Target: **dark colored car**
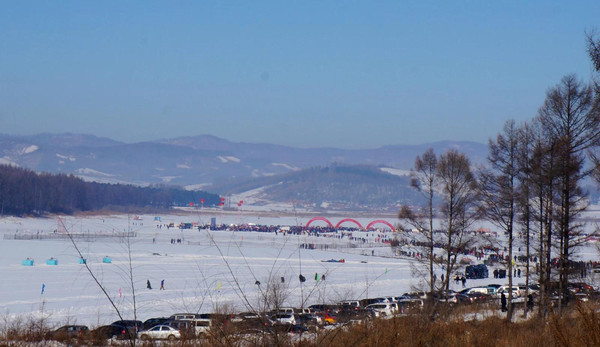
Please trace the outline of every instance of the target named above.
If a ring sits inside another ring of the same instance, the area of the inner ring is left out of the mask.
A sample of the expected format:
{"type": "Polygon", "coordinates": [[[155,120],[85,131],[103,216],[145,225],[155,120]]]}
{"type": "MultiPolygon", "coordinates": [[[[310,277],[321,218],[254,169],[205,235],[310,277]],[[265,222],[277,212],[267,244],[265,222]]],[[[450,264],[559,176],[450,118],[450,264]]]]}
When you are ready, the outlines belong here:
{"type": "Polygon", "coordinates": [[[310,309],[314,312],[328,312],[333,314],[337,314],[341,307],[337,305],[336,305],[335,305],[315,304],[308,307],[310,309]]]}
{"type": "Polygon", "coordinates": [[[306,326],[298,324],[294,324],[296,325],[289,325],[288,330],[286,330],[290,333],[300,333],[308,332],[309,329],[306,326]]]}
{"type": "Polygon", "coordinates": [[[135,339],[139,331],[143,330],[143,322],[136,320],[119,320],[110,324],[114,328],[109,332],[114,333],[110,338],[115,335],[119,339],[135,339]]]}
{"type": "Polygon", "coordinates": [[[124,326],[111,324],[111,325],[100,326],[92,331],[91,334],[94,338],[107,340],[115,337],[118,339],[124,339],[127,335],[128,332],[127,327],[124,326]]]}
{"type": "Polygon", "coordinates": [[[306,313],[305,314],[301,314],[297,315],[297,321],[299,324],[310,325],[316,325],[318,324],[318,320],[317,317],[312,314],[306,313]]]}
{"type": "Polygon", "coordinates": [[[465,293],[457,293],[454,297],[456,298],[456,302],[459,303],[465,303],[470,304],[474,302],[474,300],[473,296],[465,293]]]}
{"type": "Polygon", "coordinates": [[[84,325],[65,325],[49,333],[48,338],[59,341],[66,340],[74,338],[82,338],[86,336],[89,332],[89,328],[84,325]]]}
{"type": "Polygon", "coordinates": [[[157,325],[161,325],[167,323],[165,322],[169,321],[169,318],[165,317],[160,317],[156,318],[151,318],[144,321],[142,327],[143,329],[141,330],[147,330],[157,325]]]}
{"type": "Polygon", "coordinates": [[[356,319],[360,319],[361,317],[361,312],[362,314],[364,310],[363,308],[347,306],[342,306],[342,309],[338,312],[337,317],[339,322],[345,322],[356,319]]]}
{"type": "Polygon", "coordinates": [[[479,279],[488,278],[489,274],[487,266],[484,264],[480,264],[476,265],[470,265],[465,268],[465,275],[467,279],[479,279]]]}
{"type": "Polygon", "coordinates": [[[138,320],[121,320],[111,323],[111,325],[119,325],[123,326],[137,330],[142,330],[143,324],[143,322],[138,320]]]}

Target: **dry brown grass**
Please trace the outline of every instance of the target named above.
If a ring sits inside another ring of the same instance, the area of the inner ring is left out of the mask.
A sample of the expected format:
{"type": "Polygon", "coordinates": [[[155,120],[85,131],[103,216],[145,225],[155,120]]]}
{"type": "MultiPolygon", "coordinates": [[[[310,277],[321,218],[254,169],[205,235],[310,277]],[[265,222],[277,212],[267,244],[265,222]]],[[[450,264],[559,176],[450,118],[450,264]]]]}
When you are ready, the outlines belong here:
{"type": "MultiPolygon", "coordinates": [[[[333,329],[322,329],[315,333],[306,334],[302,339],[284,332],[266,328],[260,333],[243,333],[232,327],[223,327],[215,330],[199,339],[188,339],[172,342],[144,342],[138,341],[135,345],[144,346],[168,345],[177,346],[328,346],[334,347],[391,346],[442,346],[446,347],[479,346],[509,347],[590,346],[600,346],[600,322],[597,305],[588,304],[575,306],[561,317],[551,314],[547,320],[542,320],[535,316],[527,320],[518,322],[509,322],[504,318],[497,316],[484,319],[464,320],[466,309],[438,312],[433,320],[431,314],[419,314],[388,319],[367,320],[353,325],[347,325],[333,329]]],[[[15,345],[43,344],[46,328],[39,322],[30,320],[14,323],[1,329],[0,346],[15,345]]],[[[107,343],[95,340],[70,341],[70,345],[102,345],[107,343]]]]}

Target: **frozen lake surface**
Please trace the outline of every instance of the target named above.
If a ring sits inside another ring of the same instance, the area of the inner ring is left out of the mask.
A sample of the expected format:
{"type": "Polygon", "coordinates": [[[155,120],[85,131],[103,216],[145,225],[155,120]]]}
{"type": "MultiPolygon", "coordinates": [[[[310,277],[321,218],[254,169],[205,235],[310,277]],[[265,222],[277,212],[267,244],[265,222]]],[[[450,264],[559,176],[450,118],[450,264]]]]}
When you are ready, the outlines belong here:
{"type": "MultiPolygon", "coordinates": [[[[391,247],[376,240],[391,236],[386,227],[377,232],[355,232],[353,236],[362,238],[362,243],[343,238],[287,235],[271,233],[166,229],[168,223],[194,222],[209,223],[211,217],[217,218],[217,223],[251,223],[267,225],[304,225],[308,218],[210,214],[206,212],[198,215],[142,215],[136,220],[134,216],[120,215],[77,217],[50,218],[25,218],[5,217],[0,219],[0,233],[30,235],[61,233],[65,229],[72,233],[106,234],[121,233],[131,230],[137,233],[128,243],[121,238],[77,239],[77,246],[98,278],[126,319],[133,319],[133,299],[135,290],[137,318],[143,320],[153,317],[169,316],[178,312],[211,312],[224,305],[239,311],[259,308],[262,295],[270,282],[279,284],[285,294],[285,305],[296,306],[370,297],[399,295],[421,284],[411,273],[412,260],[392,257],[391,247]],[[300,244],[316,244],[316,249],[303,249],[300,244]],[[324,262],[331,259],[345,259],[344,263],[324,262]],[[307,278],[302,286],[298,279],[299,273],[307,278]],[[161,280],[165,280],[165,290],[159,290],[161,280]],[[111,257],[111,263],[103,263],[103,257],[111,257]],[[129,272],[129,255],[131,255],[132,277],[129,272]],[[147,289],[147,280],[153,288],[147,289]]],[[[78,262],[80,257],[69,239],[51,240],[22,240],[0,239],[0,272],[2,279],[0,290],[0,312],[7,320],[16,317],[46,317],[54,324],[76,323],[94,326],[111,323],[119,318],[84,266],[78,262]],[[23,266],[22,261],[28,257],[34,260],[34,266],[23,266]],[[47,265],[46,260],[55,258],[59,265],[47,265]]],[[[581,252],[581,259],[598,259],[597,253],[592,244],[581,252]]],[[[505,281],[493,279],[469,280],[468,286],[505,281]]],[[[378,218],[358,219],[363,226],[378,218]]],[[[330,217],[334,223],[344,218],[330,217]]],[[[395,225],[397,220],[386,218],[395,225]]]]}

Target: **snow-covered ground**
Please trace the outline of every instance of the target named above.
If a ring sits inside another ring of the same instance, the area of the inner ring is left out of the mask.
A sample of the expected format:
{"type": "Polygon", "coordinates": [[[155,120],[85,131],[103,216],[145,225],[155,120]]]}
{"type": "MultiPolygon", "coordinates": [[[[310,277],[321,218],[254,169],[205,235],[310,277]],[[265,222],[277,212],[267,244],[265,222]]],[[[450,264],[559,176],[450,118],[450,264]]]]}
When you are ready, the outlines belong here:
{"type": "MultiPolygon", "coordinates": [[[[209,223],[211,218],[217,218],[217,223],[252,223],[264,225],[304,225],[308,220],[295,217],[272,217],[205,212],[194,215],[143,215],[138,219],[125,215],[64,217],[60,223],[57,218],[23,218],[5,217],[0,219],[0,235],[27,234],[31,235],[61,233],[64,229],[77,234],[108,234],[135,231],[138,235],[130,239],[130,246],[119,238],[98,238],[93,241],[77,240],[77,245],[91,268],[127,319],[133,319],[133,293],[130,281],[133,277],[138,320],[166,316],[179,312],[212,312],[218,306],[227,305],[241,311],[248,310],[248,304],[256,307],[269,281],[279,282],[287,294],[286,305],[294,306],[370,297],[399,295],[419,285],[419,279],[412,276],[410,260],[391,257],[392,252],[389,246],[375,242],[378,237],[387,236],[389,232],[355,232],[354,236],[366,239],[365,243],[352,242],[344,238],[286,235],[273,233],[183,230],[164,227],[169,223],[194,222],[209,223]],[[315,243],[318,249],[302,249],[300,244],[315,243]],[[315,274],[327,276],[325,280],[314,281],[315,274]],[[307,278],[302,286],[298,279],[300,273],[307,278]],[[344,263],[323,261],[331,259],[345,259],[344,263]],[[101,262],[106,255],[112,259],[111,263],[101,262]],[[165,290],[159,290],[161,280],[165,280],[165,290]],[[129,255],[134,272],[129,274],[129,255]],[[153,289],[145,288],[149,280],[153,289]],[[181,243],[171,242],[181,238],[181,243]]],[[[111,323],[119,318],[83,264],[78,264],[79,256],[70,240],[16,240],[4,238],[0,240],[0,314],[6,318],[18,316],[43,316],[57,324],[72,322],[94,326],[111,323]],[[35,260],[34,266],[23,266],[22,261],[27,258],[35,260]],[[47,265],[45,261],[52,257],[58,260],[58,265],[47,265]]],[[[598,259],[595,248],[589,246],[582,254],[585,259],[598,259]]],[[[469,281],[468,286],[504,281],[492,279],[469,281]]],[[[380,217],[357,219],[363,226],[380,217]]],[[[330,217],[334,223],[344,218],[330,217]]]]}

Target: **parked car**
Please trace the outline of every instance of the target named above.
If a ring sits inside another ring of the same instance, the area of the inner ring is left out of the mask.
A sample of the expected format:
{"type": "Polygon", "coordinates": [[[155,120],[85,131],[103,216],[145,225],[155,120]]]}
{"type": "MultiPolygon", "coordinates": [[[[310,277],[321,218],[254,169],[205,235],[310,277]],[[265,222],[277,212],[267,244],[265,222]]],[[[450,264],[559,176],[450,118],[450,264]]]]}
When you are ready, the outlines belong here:
{"type": "Polygon", "coordinates": [[[235,323],[241,322],[247,319],[260,319],[260,317],[257,313],[253,312],[243,312],[238,314],[231,319],[232,322],[235,323]]]}
{"type": "Polygon", "coordinates": [[[179,330],[170,326],[166,325],[158,325],[146,330],[144,330],[138,333],[138,337],[143,340],[165,339],[172,340],[179,339],[181,338],[181,334],[179,330]]]}
{"type": "Polygon", "coordinates": [[[584,292],[581,292],[574,294],[575,299],[579,302],[588,302],[589,300],[589,294],[584,292]]]}
{"type": "Polygon", "coordinates": [[[385,297],[377,297],[379,298],[374,298],[375,302],[373,303],[388,303],[392,302],[391,298],[385,297]]]}
{"type": "Polygon", "coordinates": [[[243,331],[261,331],[268,327],[273,326],[273,321],[268,317],[264,315],[260,315],[253,312],[245,312],[239,314],[231,320],[231,323],[235,325],[238,328],[243,331]]]}
{"type": "Polygon", "coordinates": [[[160,317],[158,318],[151,318],[144,321],[142,326],[143,330],[147,330],[157,325],[165,324],[169,319],[170,318],[164,317],[160,317]]]}
{"type": "Polygon", "coordinates": [[[111,325],[100,326],[89,333],[95,338],[108,340],[114,338],[123,339],[131,337],[127,327],[120,325],[111,324],[111,325]]]}
{"type": "Polygon", "coordinates": [[[293,324],[295,325],[290,325],[287,331],[290,333],[297,333],[301,334],[305,332],[308,332],[309,329],[306,326],[298,324],[293,324]]]}
{"type": "Polygon", "coordinates": [[[169,318],[169,320],[173,321],[174,320],[197,319],[195,318],[209,318],[202,315],[203,314],[193,313],[177,313],[172,315],[169,318]]]}
{"type": "Polygon", "coordinates": [[[294,312],[297,314],[312,314],[313,312],[314,311],[310,308],[301,308],[297,309],[294,309],[294,312]]]}
{"type": "Polygon", "coordinates": [[[276,323],[274,324],[283,325],[293,325],[297,324],[295,315],[292,313],[278,313],[274,315],[270,318],[276,323]]]}
{"type": "Polygon", "coordinates": [[[327,324],[328,325],[337,323],[337,316],[334,315],[328,312],[323,312],[322,314],[321,312],[321,317],[323,324],[327,324]]]}
{"type": "Polygon", "coordinates": [[[466,293],[456,293],[453,298],[455,303],[464,304],[470,304],[474,302],[474,298],[473,295],[470,295],[466,293]]]}
{"type": "Polygon", "coordinates": [[[487,285],[488,293],[491,295],[495,295],[497,291],[502,285],[500,284],[489,284],[487,285]]]}
{"type": "Polygon", "coordinates": [[[143,324],[143,322],[138,320],[119,320],[112,323],[110,324],[113,325],[119,325],[124,326],[131,329],[136,330],[136,332],[142,330],[143,324]]]}
{"type": "Polygon", "coordinates": [[[568,284],[568,288],[571,292],[576,293],[585,293],[589,294],[594,292],[594,288],[590,285],[586,283],[582,282],[572,282],[568,284]]]}
{"type": "Polygon", "coordinates": [[[297,310],[291,307],[282,307],[275,310],[274,313],[287,313],[294,314],[296,311],[297,310]]]}
{"type": "Polygon", "coordinates": [[[479,279],[488,278],[489,276],[489,272],[487,266],[484,264],[480,264],[476,265],[470,265],[466,266],[465,271],[465,275],[467,279],[479,279]]]}
{"type": "Polygon", "coordinates": [[[427,299],[427,293],[423,291],[410,291],[412,292],[407,292],[402,295],[399,299],[420,299],[424,300],[427,299]]]}
{"type": "Polygon", "coordinates": [[[435,299],[437,302],[451,305],[459,303],[456,297],[457,293],[452,290],[449,290],[447,294],[445,293],[434,294],[435,299]]]}
{"type": "Polygon", "coordinates": [[[365,309],[363,308],[350,306],[348,305],[344,305],[340,311],[336,314],[337,319],[341,322],[345,322],[356,319],[360,319],[358,318],[363,316],[361,315],[365,309]]]}
{"type": "Polygon", "coordinates": [[[311,305],[310,304],[309,309],[311,309],[313,313],[320,312],[328,312],[332,314],[337,314],[337,313],[341,308],[340,306],[336,305],[314,304],[316,305],[311,305]]]}
{"type": "Polygon", "coordinates": [[[465,294],[479,293],[482,294],[486,294],[486,295],[490,293],[490,291],[488,287],[472,287],[463,290],[459,292],[465,294]]]}
{"type": "Polygon", "coordinates": [[[194,336],[199,336],[203,334],[208,333],[211,328],[213,324],[211,319],[205,318],[191,318],[189,319],[182,319],[169,321],[168,324],[170,326],[177,329],[185,335],[194,336]]]}
{"type": "Polygon", "coordinates": [[[489,294],[480,292],[472,292],[468,294],[471,297],[472,303],[479,303],[488,301],[492,298],[491,297],[489,294]]]}
{"type": "Polygon", "coordinates": [[[143,330],[143,322],[136,320],[121,320],[111,323],[111,325],[121,327],[119,328],[124,328],[121,335],[117,337],[122,338],[132,339],[136,337],[138,331],[143,330]]]}
{"type": "Polygon", "coordinates": [[[82,338],[89,333],[89,328],[84,325],[65,325],[49,333],[48,336],[49,339],[60,341],[75,338],[82,338]]]}
{"type": "Polygon", "coordinates": [[[375,317],[377,317],[390,316],[394,314],[394,309],[390,303],[380,302],[382,303],[377,303],[368,305],[366,309],[371,309],[373,312],[375,317]]]}
{"type": "Polygon", "coordinates": [[[322,323],[322,318],[317,315],[311,314],[298,314],[296,318],[297,323],[305,325],[318,325],[322,323]]]}
{"type": "Polygon", "coordinates": [[[399,301],[398,300],[397,306],[398,304],[398,313],[408,313],[417,311],[421,309],[424,305],[424,304],[423,300],[419,299],[403,299],[399,301]]]}
{"type": "MultiPolygon", "coordinates": [[[[510,288],[508,285],[504,285],[500,287],[499,287],[495,294],[496,298],[500,298],[502,293],[504,293],[507,298],[510,290],[510,288]]],[[[517,285],[513,285],[512,288],[512,296],[514,297],[518,297],[522,295],[521,291],[517,285]]]]}
{"type": "Polygon", "coordinates": [[[343,310],[344,309],[347,307],[351,307],[357,309],[360,307],[361,307],[360,302],[359,300],[347,300],[339,303],[343,310]]]}

